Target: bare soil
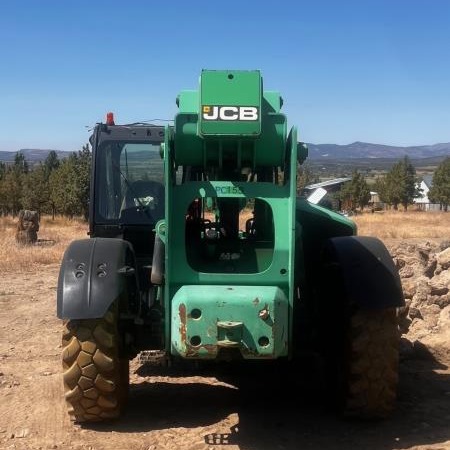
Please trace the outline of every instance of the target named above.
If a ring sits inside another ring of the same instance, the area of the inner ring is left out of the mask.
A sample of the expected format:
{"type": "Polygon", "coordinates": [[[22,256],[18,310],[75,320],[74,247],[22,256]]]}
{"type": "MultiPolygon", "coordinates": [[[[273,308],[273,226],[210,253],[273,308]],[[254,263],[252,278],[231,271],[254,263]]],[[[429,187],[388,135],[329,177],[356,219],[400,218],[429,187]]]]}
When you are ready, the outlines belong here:
{"type": "MultiPolygon", "coordinates": [[[[52,264],[28,274],[13,273],[2,277],[0,288],[0,449],[91,449],[164,450],[169,449],[216,450],[309,449],[363,449],[367,450],[414,449],[450,449],[450,345],[447,332],[443,329],[419,339],[413,334],[404,340],[406,351],[401,362],[398,408],[391,419],[378,422],[360,422],[340,419],[321,402],[321,383],[313,376],[295,377],[286,371],[251,371],[243,375],[251,389],[239,389],[225,377],[204,373],[200,376],[181,368],[168,370],[143,366],[135,359],[131,365],[131,388],[128,411],[120,420],[106,425],[78,426],[70,422],[63,399],[61,368],[61,321],[56,318],[56,289],[59,266],[52,264]]],[[[311,368],[305,362],[305,374],[311,368]]]]}

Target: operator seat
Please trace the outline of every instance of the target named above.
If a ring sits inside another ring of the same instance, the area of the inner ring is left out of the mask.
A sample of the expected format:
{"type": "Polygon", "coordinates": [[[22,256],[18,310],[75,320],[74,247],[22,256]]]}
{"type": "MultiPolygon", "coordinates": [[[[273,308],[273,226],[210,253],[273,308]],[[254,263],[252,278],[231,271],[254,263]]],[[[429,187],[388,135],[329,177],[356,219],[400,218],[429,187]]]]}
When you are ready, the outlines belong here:
{"type": "Polygon", "coordinates": [[[165,210],[164,206],[165,200],[165,192],[164,185],[159,182],[147,180],[139,180],[129,184],[122,203],[120,215],[120,222],[128,224],[155,224],[160,220],[164,218],[165,210]]]}

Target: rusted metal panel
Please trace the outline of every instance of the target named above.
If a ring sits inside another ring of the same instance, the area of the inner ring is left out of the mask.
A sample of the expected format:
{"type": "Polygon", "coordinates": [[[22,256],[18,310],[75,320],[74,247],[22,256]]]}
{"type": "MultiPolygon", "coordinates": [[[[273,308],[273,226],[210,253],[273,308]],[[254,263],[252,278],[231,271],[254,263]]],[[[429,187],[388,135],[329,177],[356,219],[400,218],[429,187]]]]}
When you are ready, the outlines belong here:
{"type": "Polygon", "coordinates": [[[281,289],[271,286],[184,286],[174,296],[172,304],[172,327],[171,340],[172,354],[195,359],[213,359],[218,357],[220,350],[233,348],[238,350],[237,354],[246,359],[274,359],[288,354],[288,299],[281,289]]]}

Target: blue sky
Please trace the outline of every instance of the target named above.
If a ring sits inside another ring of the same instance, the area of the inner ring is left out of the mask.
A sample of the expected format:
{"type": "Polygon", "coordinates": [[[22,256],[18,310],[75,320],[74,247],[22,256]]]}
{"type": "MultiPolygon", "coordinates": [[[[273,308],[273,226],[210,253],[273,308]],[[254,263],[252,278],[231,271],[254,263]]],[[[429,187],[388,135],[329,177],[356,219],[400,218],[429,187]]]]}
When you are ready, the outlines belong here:
{"type": "Polygon", "coordinates": [[[345,144],[356,140],[397,145],[416,145],[450,141],[450,0],[404,0],[214,1],[123,1],[3,0],[0,4],[0,150],[16,151],[21,148],[79,149],[88,140],[89,134],[86,127],[104,119],[106,111],[115,111],[116,122],[125,123],[156,118],[172,119],[176,112],[175,97],[181,89],[196,89],[201,69],[261,69],[266,88],[281,91],[289,124],[299,126],[301,139],[308,142],[345,144]]]}

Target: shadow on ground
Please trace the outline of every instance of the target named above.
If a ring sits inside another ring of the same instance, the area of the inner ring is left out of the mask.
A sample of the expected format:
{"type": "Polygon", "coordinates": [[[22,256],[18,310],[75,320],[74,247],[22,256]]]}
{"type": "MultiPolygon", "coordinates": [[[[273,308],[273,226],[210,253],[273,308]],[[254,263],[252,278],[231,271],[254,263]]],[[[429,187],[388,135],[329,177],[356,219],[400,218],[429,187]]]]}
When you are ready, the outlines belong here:
{"type": "MultiPolygon", "coordinates": [[[[398,409],[390,419],[377,422],[352,421],[339,418],[336,413],[328,409],[322,399],[321,383],[315,375],[308,377],[295,375],[286,368],[276,369],[255,367],[245,368],[236,375],[237,367],[216,370],[214,375],[228,383],[235,381],[235,386],[206,384],[200,381],[183,384],[179,378],[199,375],[185,368],[167,369],[142,366],[137,371],[140,376],[148,377],[144,383],[132,385],[127,413],[120,421],[110,425],[95,426],[96,431],[138,432],[177,427],[194,427],[211,426],[233,413],[237,413],[238,422],[232,426],[228,433],[209,433],[204,436],[205,448],[217,446],[236,445],[243,450],[282,449],[340,449],[361,448],[368,450],[406,449],[415,446],[431,446],[444,449],[445,442],[450,440],[450,373],[447,367],[435,360],[427,350],[422,347],[420,359],[406,359],[401,362],[398,409]],[[164,382],[155,382],[159,377],[168,375],[164,382]]],[[[200,375],[206,376],[211,374],[205,369],[200,375]]],[[[305,373],[315,373],[305,369],[305,373]]]]}

